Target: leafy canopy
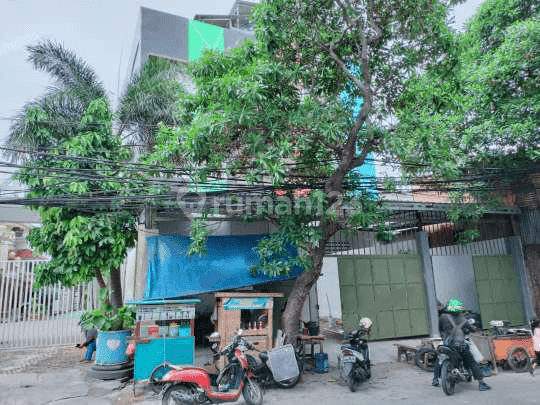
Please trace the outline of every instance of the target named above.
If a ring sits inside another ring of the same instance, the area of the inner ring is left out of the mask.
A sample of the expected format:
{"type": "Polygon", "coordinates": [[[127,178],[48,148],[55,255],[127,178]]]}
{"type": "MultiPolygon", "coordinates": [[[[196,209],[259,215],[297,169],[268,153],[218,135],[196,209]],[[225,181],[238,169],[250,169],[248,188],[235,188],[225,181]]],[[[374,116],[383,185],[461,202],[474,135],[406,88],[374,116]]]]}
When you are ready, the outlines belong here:
{"type": "MultiPolygon", "coordinates": [[[[191,174],[192,182],[200,186],[217,179],[227,179],[229,185],[224,197],[208,196],[207,207],[211,212],[251,219],[265,219],[276,226],[276,231],[260,243],[257,249],[262,259],[257,269],[271,275],[286,273],[295,265],[319,271],[326,242],[339,230],[371,229],[385,215],[374,195],[366,190],[354,169],[363,165],[370,153],[382,151],[382,144],[388,119],[392,115],[406,80],[419,69],[435,65],[448,53],[455,40],[446,22],[449,6],[457,1],[315,1],[273,0],[258,5],[253,12],[257,40],[226,52],[208,51],[189,68],[196,88],[195,94],[182,96],[179,102],[179,124],[162,128],[156,139],[156,149],[149,160],[171,166],[180,165],[191,174]],[[286,255],[289,243],[298,248],[300,256],[292,259],[286,255]]],[[[192,228],[193,251],[202,250],[207,233],[199,217],[192,228]]]]}
{"type": "Polygon", "coordinates": [[[26,115],[29,125],[41,128],[33,134],[39,144],[49,145],[49,149],[35,155],[35,159],[28,160],[16,175],[16,179],[30,188],[27,197],[42,202],[39,210],[42,226],[31,230],[28,239],[34,249],[41,253],[49,253],[53,259],[37,268],[36,286],[53,284],[59,282],[67,286],[90,281],[96,276],[96,269],[106,273],[112,269],[120,267],[129,248],[133,247],[136,236],[134,212],[123,209],[115,209],[115,202],[124,194],[129,194],[141,186],[142,176],[125,170],[124,162],[131,158],[130,150],[121,146],[121,139],[111,131],[111,113],[105,100],[98,99],[90,103],[80,122],[77,133],[67,140],[40,123],[49,119],[45,111],[36,107],[28,110],[26,115]],[[92,199],[110,197],[111,204],[96,205],[92,199]],[[58,206],[59,198],[67,202],[62,206],[58,206]],[[86,210],[80,208],[83,204],[87,206],[86,210]],[[47,206],[52,199],[53,207],[47,206]]]}
{"type": "Polygon", "coordinates": [[[411,79],[407,84],[407,89],[401,97],[401,107],[397,114],[400,124],[394,136],[388,139],[402,157],[410,161],[431,166],[434,177],[459,178],[465,169],[483,165],[519,167],[528,162],[538,161],[540,157],[540,42],[540,6],[537,1],[523,0],[486,0],[468,24],[466,31],[458,36],[454,52],[443,64],[411,79]]]}

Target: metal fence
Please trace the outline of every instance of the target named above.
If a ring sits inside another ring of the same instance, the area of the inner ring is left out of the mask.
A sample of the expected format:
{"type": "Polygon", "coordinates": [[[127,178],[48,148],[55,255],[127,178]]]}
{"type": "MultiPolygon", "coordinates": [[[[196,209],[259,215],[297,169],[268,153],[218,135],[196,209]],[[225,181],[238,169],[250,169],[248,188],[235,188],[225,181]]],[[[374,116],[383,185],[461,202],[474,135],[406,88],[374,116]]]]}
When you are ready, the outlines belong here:
{"type": "Polygon", "coordinates": [[[64,345],[77,343],[81,337],[81,331],[78,322],[82,312],[96,307],[97,288],[91,283],[87,285],[80,285],[69,288],[58,285],[43,287],[38,289],[34,288],[34,274],[36,266],[46,261],[26,260],[18,261],[0,261],[0,349],[7,349],[27,347],[64,345]]]}
{"type": "Polygon", "coordinates": [[[385,225],[391,238],[387,240],[381,239],[379,233],[375,230],[358,231],[353,234],[344,232],[337,233],[327,244],[325,253],[326,257],[337,256],[416,254],[417,250],[416,236],[419,231],[427,233],[432,255],[503,255],[507,254],[506,238],[514,235],[510,216],[506,214],[487,214],[479,221],[473,224],[458,224],[452,223],[443,211],[411,211],[394,212],[385,225]],[[473,229],[478,233],[473,241],[467,241],[465,237],[466,231],[473,229]]]}

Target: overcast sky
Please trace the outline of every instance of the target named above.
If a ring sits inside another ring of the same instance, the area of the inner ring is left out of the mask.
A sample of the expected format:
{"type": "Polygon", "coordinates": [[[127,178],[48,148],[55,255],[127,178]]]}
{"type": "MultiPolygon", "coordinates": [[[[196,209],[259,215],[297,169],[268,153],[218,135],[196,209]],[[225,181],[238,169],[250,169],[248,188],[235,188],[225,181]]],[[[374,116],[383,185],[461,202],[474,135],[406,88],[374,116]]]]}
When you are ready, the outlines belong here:
{"type": "MultiPolygon", "coordinates": [[[[50,39],[62,42],[66,47],[74,51],[92,66],[105,85],[111,99],[115,100],[123,82],[127,64],[133,42],[139,7],[143,6],[191,18],[196,14],[227,14],[230,10],[234,0],[50,0],[0,0],[0,145],[5,141],[10,125],[10,119],[25,102],[40,95],[48,84],[48,78],[45,74],[34,71],[26,61],[27,54],[24,46],[34,44],[41,39],[50,39]]],[[[482,0],[468,0],[466,4],[459,6],[455,11],[456,26],[460,27],[473,13],[482,0]]]]}

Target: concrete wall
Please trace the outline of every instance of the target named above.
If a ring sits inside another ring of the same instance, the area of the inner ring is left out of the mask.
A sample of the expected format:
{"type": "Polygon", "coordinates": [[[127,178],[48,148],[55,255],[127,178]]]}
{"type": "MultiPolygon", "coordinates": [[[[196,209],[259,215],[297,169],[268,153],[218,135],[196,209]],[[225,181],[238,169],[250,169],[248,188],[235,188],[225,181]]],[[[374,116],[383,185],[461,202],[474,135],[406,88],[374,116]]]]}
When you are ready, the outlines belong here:
{"type": "Polygon", "coordinates": [[[338,268],[338,261],[337,257],[329,257],[323,259],[323,263],[321,275],[317,283],[317,288],[319,307],[319,314],[320,318],[330,318],[341,319],[341,303],[338,268]]]}
{"type": "Polygon", "coordinates": [[[147,8],[141,6],[141,47],[140,51],[141,55],[141,62],[143,65],[149,54],[156,54],[188,61],[188,23],[189,19],[179,16],[147,8]]]}
{"type": "Polygon", "coordinates": [[[456,298],[464,302],[465,306],[475,312],[480,313],[480,309],[476,290],[472,256],[432,256],[433,269],[435,281],[436,295],[438,300],[443,303],[447,302],[449,299],[456,298]]]}

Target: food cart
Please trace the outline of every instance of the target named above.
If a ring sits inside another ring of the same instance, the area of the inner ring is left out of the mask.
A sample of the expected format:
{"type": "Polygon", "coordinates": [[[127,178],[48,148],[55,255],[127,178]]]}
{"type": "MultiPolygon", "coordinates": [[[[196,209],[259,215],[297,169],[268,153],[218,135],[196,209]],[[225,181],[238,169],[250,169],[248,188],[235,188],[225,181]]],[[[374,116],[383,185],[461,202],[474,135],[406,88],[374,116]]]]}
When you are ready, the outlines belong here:
{"type": "MultiPolygon", "coordinates": [[[[272,349],[273,345],[273,298],[278,297],[283,297],[283,293],[267,293],[226,292],[222,293],[216,293],[215,323],[217,323],[216,333],[209,338],[210,342],[217,342],[222,348],[230,343],[239,329],[243,329],[243,338],[252,344],[257,345],[257,350],[266,351],[272,349]]],[[[219,366],[223,365],[223,359],[220,360],[219,366]]]]}
{"type": "Polygon", "coordinates": [[[195,305],[201,301],[197,299],[183,299],[181,300],[145,300],[128,302],[136,306],[136,321],[134,335],[130,341],[135,344],[134,359],[134,378],[136,382],[148,380],[152,371],[157,365],[167,362],[177,365],[188,364],[195,364],[195,344],[194,331],[195,305]]]}

